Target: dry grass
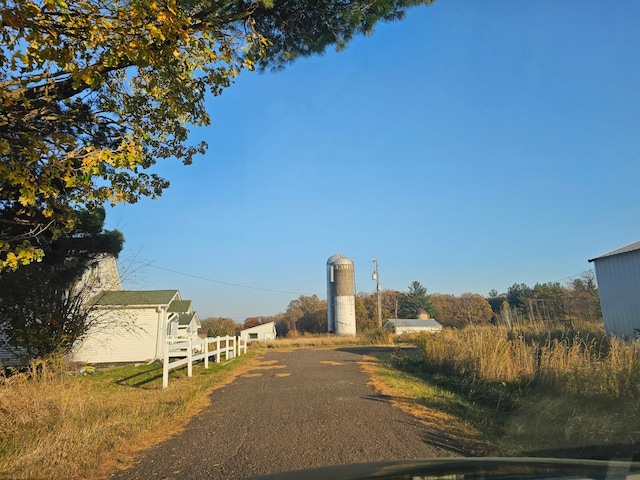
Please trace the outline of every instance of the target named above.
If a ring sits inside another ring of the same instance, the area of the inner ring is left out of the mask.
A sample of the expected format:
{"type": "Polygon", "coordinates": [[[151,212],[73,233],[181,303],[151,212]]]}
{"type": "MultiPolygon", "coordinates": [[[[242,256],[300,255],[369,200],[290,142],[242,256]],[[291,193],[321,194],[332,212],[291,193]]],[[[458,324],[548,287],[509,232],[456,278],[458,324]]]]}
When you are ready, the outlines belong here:
{"type": "Polygon", "coordinates": [[[274,340],[265,342],[251,342],[250,349],[261,349],[265,348],[272,349],[290,349],[304,347],[332,347],[358,345],[392,345],[394,342],[394,336],[385,332],[376,332],[374,333],[362,333],[355,337],[347,336],[341,336],[330,334],[306,334],[298,336],[291,335],[283,338],[278,337],[274,340]]]}
{"type": "Polygon", "coordinates": [[[475,425],[468,418],[478,418],[474,406],[459,399],[456,395],[413,376],[393,368],[388,364],[373,357],[366,356],[360,363],[361,369],[371,377],[369,384],[388,399],[393,406],[402,410],[418,419],[425,427],[428,435],[434,443],[440,445],[453,454],[487,456],[496,452],[490,438],[479,425],[475,425]],[[467,411],[467,415],[462,415],[457,412],[462,405],[467,411]]]}
{"type": "Polygon", "coordinates": [[[591,326],[558,325],[544,328],[536,325],[513,328],[479,327],[444,331],[438,335],[422,336],[416,339],[423,357],[419,360],[404,359],[398,364],[422,382],[445,390],[453,395],[451,402],[442,406],[445,411],[456,412],[461,420],[486,425],[486,431],[492,434],[502,455],[526,454],[541,455],[640,458],[640,448],[637,444],[640,430],[640,343],[607,338],[602,328],[591,326]],[[480,408],[476,411],[452,406],[456,403],[471,402],[480,408]]]}
{"type": "Polygon", "coordinates": [[[255,355],[245,355],[225,364],[211,364],[207,371],[200,365],[194,367],[193,378],[188,378],[184,370],[173,371],[167,390],[161,387],[162,367],[156,364],[96,371],[93,375],[85,376],[41,371],[35,376],[20,374],[0,379],[0,474],[12,479],[43,478],[52,479],[105,478],[109,472],[127,465],[136,453],[179,431],[189,418],[208,403],[207,393],[247,370],[255,355]]]}
{"type": "Polygon", "coordinates": [[[544,387],[546,391],[585,396],[603,396],[607,398],[629,398],[640,395],[640,343],[606,338],[603,331],[596,329],[577,330],[566,326],[554,330],[540,331],[536,328],[526,327],[511,329],[496,327],[478,327],[459,330],[445,330],[439,335],[421,336],[418,343],[424,355],[426,367],[430,370],[457,376],[466,376],[472,379],[485,382],[516,382],[520,384],[535,383],[544,387]]]}

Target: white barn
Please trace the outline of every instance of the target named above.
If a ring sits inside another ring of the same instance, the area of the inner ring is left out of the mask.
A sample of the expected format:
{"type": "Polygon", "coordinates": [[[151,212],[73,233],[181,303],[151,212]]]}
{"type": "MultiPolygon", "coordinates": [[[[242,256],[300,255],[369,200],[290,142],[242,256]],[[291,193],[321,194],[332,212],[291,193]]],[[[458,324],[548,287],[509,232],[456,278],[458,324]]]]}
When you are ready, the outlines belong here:
{"type": "Polygon", "coordinates": [[[263,324],[259,325],[240,331],[240,338],[249,343],[253,340],[256,341],[265,341],[274,340],[276,337],[276,333],[275,322],[270,322],[263,324]]]}
{"type": "Polygon", "coordinates": [[[588,260],[594,263],[600,301],[606,332],[610,335],[632,338],[640,337],[640,240],[588,260]]]}

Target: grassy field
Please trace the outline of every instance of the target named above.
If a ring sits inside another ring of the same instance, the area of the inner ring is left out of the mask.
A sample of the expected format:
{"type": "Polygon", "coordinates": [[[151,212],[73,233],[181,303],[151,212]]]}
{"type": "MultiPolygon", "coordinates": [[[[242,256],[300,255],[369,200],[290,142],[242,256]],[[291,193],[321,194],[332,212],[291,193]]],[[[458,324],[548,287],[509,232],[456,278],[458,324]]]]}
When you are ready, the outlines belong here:
{"type": "Polygon", "coordinates": [[[195,364],[192,378],[186,377],[186,368],[170,372],[169,388],[162,390],[162,366],[157,364],[98,369],[91,375],[66,374],[61,365],[40,365],[27,372],[9,376],[0,376],[0,478],[57,479],[104,478],[113,470],[127,465],[137,452],[180,430],[189,418],[208,403],[208,393],[246,371],[267,348],[288,349],[304,347],[337,347],[347,345],[376,343],[390,341],[389,335],[369,334],[358,338],[338,337],[334,335],[303,336],[281,339],[263,344],[254,343],[248,354],[221,364],[210,363],[208,371],[200,364],[195,364]]]}
{"type": "Polygon", "coordinates": [[[451,431],[451,441],[467,442],[466,454],[515,456],[513,455],[640,459],[640,343],[606,338],[601,327],[594,326],[556,325],[551,327],[527,326],[514,328],[482,327],[444,331],[440,334],[415,337],[417,352],[398,354],[392,363],[377,368],[377,387],[403,400],[400,406],[425,419],[451,431]]]}
{"type": "Polygon", "coordinates": [[[564,325],[550,328],[524,327],[509,329],[490,327],[445,330],[441,334],[394,339],[384,334],[366,335],[356,339],[331,336],[301,336],[253,346],[249,354],[205,370],[201,364],[194,367],[194,376],[187,379],[185,369],[172,372],[168,390],[161,388],[162,366],[155,364],[97,370],[91,375],[67,374],[41,367],[35,375],[22,374],[0,378],[0,478],[93,478],[105,478],[111,471],[127,465],[139,451],[180,430],[189,418],[208,403],[208,393],[248,370],[262,352],[272,348],[287,349],[306,347],[336,348],[356,344],[375,355],[362,362],[363,369],[371,375],[373,386],[389,397],[394,405],[420,418],[446,448],[463,455],[544,456],[638,458],[640,431],[640,344],[608,339],[599,327],[564,325]],[[414,342],[419,348],[399,348],[399,343],[414,342]],[[389,348],[370,347],[389,344],[389,348]]]}
{"type": "Polygon", "coordinates": [[[103,370],[98,368],[92,375],[65,374],[56,369],[39,367],[37,375],[21,374],[0,378],[0,478],[51,479],[104,478],[111,471],[130,462],[136,452],[181,429],[189,418],[208,403],[207,393],[229,381],[248,367],[257,355],[250,353],[220,364],[212,363],[206,371],[201,363],[194,366],[193,377],[187,378],[185,369],[171,371],[168,389],[162,389],[162,366],[158,364],[131,366],[103,370]]]}

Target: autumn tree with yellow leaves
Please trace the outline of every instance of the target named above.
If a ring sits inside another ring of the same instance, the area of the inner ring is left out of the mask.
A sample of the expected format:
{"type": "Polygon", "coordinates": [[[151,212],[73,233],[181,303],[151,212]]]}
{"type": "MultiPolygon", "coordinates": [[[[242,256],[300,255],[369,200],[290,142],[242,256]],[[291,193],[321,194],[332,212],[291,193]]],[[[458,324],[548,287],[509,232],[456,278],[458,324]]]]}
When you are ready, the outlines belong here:
{"type": "Polygon", "coordinates": [[[0,0],[0,188],[0,271],[41,259],[44,253],[37,240],[45,230],[58,236],[73,229],[74,208],[93,208],[106,203],[135,202],[142,197],[158,197],[170,183],[149,170],[156,161],[172,157],[189,164],[195,155],[205,152],[206,144],[188,145],[188,127],[207,125],[211,122],[203,104],[207,94],[219,95],[243,69],[279,68],[301,57],[323,52],[330,44],[342,49],[357,33],[369,34],[378,21],[400,19],[407,8],[434,0],[127,0],[0,0]]]}

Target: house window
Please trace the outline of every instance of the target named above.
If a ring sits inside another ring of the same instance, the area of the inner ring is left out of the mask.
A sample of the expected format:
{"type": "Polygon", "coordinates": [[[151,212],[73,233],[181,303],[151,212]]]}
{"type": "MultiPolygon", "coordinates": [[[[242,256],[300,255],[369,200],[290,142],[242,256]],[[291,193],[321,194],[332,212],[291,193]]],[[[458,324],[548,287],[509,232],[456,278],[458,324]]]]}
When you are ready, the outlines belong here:
{"type": "Polygon", "coordinates": [[[249,339],[258,339],[258,334],[256,333],[249,333],[249,339]]]}

